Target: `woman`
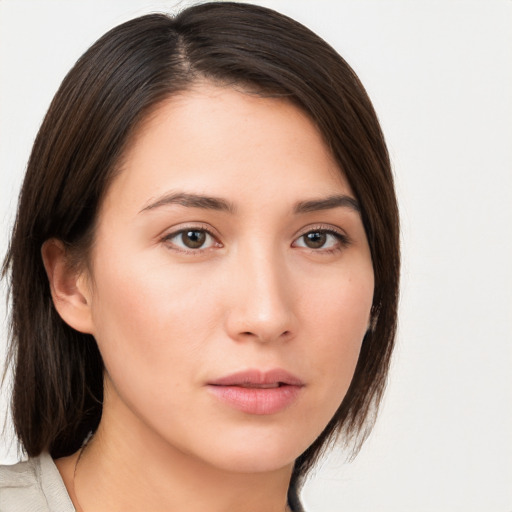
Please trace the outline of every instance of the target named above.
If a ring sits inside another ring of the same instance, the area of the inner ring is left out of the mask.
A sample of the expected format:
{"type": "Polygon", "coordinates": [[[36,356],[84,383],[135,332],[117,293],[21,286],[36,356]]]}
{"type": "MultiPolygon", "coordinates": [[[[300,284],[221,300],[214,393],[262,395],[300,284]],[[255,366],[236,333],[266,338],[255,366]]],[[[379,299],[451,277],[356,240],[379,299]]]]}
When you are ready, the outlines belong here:
{"type": "Polygon", "coordinates": [[[29,461],[0,470],[0,510],[23,510],[30,506],[55,510],[301,511],[297,493],[309,470],[336,436],[356,450],[369,432],[384,386],[395,334],[399,263],[397,209],[386,146],[372,105],[354,72],[334,50],[303,26],[267,8],[223,1],[195,6],[175,16],[147,15],[110,30],[81,57],[58,90],[36,139],[21,194],[15,227],[3,271],[11,283],[12,313],[13,413],[16,430],[29,461]]]}

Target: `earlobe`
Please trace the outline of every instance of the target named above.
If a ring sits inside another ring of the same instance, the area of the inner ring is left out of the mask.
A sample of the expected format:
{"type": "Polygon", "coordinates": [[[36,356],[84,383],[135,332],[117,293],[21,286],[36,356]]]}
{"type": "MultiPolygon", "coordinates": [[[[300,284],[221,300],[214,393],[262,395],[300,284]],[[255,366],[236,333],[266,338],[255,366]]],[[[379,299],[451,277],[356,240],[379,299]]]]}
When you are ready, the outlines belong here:
{"type": "Polygon", "coordinates": [[[54,239],[46,240],[41,249],[41,253],[44,265],[49,282],[52,297],[56,310],[64,321],[69,325],[80,332],[93,334],[93,327],[91,309],[91,301],[92,297],[84,274],[71,267],[65,246],[60,240],[54,239]]]}

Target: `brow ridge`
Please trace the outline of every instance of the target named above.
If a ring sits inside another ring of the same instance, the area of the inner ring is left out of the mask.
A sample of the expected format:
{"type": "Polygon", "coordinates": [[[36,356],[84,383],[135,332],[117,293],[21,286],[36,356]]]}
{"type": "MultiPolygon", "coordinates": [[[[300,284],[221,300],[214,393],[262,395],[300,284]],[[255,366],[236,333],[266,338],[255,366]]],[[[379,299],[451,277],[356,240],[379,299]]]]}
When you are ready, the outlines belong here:
{"type": "Polygon", "coordinates": [[[294,208],[294,212],[299,214],[343,207],[351,209],[359,213],[361,212],[360,205],[356,199],[347,195],[341,194],[337,194],[325,198],[302,201],[297,203],[294,208]]]}
{"type": "Polygon", "coordinates": [[[194,194],[182,192],[177,192],[175,193],[168,193],[153,200],[139,212],[139,213],[162,207],[162,206],[173,205],[175,204],[186,207],[206,209],[220,211],[224,211],[232,213],[236,210],[235,206],[231,203],[223,199],[199,194],[194,194]]]}
{"type": "MultiPolygon", "coordinates": [[[[232,213],[236,212],[236,207],[230,202],[224,199],[205,195],[181,192],[165,194],[149,202],[140,212],[152,210],[165,206],[175,204],[186,207],[214,210],[232,213]]],[[[293,210],[297,214],[301,214],[343,207],[351,209],[359,213],[361,210],[358,202],[355,198],[342,194],[337,194],[325,198],[302,201],[296,203],[293,210]]]]}

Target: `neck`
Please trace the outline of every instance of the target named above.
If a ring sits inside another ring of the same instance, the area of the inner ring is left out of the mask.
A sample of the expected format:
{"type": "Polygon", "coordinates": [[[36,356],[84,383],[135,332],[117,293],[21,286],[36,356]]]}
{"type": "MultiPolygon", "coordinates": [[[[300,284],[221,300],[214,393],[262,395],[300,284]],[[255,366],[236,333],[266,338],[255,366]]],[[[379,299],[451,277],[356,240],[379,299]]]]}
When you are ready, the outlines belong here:
{"type": "Polygon", "coordinates": [[[96,434],[83,449],[80,458],[78,453],[57,463],[76,509],[80,512],[122,510],[126,512],[149,510],[156,512],[168,512],[186,510],[190,512],[226,512],[235,510],[239,512],[284,512],[287,508],[287,493],[292,470],[292,465],[273,471],[251,473],[227,471],[210,465],[165,443],[156,435],[148,434],[147,428],[132,418],[128,421],[118,414],[112,416],[106,407],[101,422],[96,434]]]}

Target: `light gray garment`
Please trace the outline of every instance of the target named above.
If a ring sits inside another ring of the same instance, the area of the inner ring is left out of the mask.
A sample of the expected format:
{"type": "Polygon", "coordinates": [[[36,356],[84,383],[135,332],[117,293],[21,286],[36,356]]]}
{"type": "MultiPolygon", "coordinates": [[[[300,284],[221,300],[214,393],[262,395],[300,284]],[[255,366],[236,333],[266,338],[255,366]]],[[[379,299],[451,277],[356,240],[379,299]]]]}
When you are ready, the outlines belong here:
{"type": "MultiPolygon", "coordinates": [[[[44,453],[39,456],[14,465],[0,465],[0,512],[76,512],[59,472],[49,453],[44,453]]],[[[295,490],[290,488],[288,496],[290,506],[296,512],[303,512],[295,490]]]]}
{"type": "Polygon", "coordinates": [[[8,466],[0,465],[0,512],[76,512],[59,472],[49,453],[44,453],[39,456],[17,464],[8,466]]]}

